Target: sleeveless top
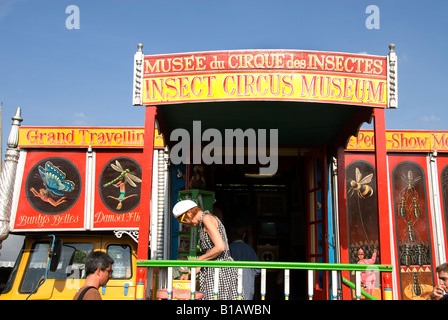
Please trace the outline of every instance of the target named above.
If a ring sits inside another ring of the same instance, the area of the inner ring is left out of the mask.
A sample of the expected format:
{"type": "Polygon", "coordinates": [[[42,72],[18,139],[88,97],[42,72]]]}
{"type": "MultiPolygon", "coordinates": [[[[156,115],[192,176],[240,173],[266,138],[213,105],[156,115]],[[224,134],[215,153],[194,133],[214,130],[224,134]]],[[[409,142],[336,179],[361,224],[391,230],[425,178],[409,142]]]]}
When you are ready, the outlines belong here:
{"type": "Polygon", "coordinates": [[[212,249],[214,245],[210,237],[204,230],[203,218],[205,214],[209,214],[216,218],[218,222],[218,230],[225,244],[225,250],[217,257],[213,260],[222,261],[233,261],[233,258],[231,257],[226,233],[225,228],[221,221],[215,216],[208,211],[204,211],[202,215],[199,224],[198,229],[199,236],[198,243],[200,248],[203,253],[205,253],[212,249]]]}
{"type": "MultiPolygon", "coordinates": [[[[235,300],[238,298],[237,287],[238,274],[236,268],[220,268],[219,273],[218,300],[235,300]]],[[[204,295],[203,300],[210,300],[214,299],[214,286],[215,268],[209,267],[202,267],[199,276],[199,289],[204,295]]],[[[204,230],[203,218],[205,214],[211,214],[210,212],[204,211],[201,217],[201,219],[198,225],[198,231],[199,237],[198,242],[199,246],[203,253],[205,253],[212,249],[214,245],[209,235],[204,230]]],[[[231,257],[225,228],[221,221],[217,217],[213,215],[218,222],[218,230],[225,244],[225,250],[217,257],[213,260],[222,261],[233,261],[232,257],[231,257]]]]}

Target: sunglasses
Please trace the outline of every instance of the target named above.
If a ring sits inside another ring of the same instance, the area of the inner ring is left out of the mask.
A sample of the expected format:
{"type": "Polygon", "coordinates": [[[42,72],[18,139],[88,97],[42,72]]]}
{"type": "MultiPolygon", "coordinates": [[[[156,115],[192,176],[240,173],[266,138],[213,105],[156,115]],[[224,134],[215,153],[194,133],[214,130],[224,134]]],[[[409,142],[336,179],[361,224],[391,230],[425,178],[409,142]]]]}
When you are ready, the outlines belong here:
{"type": "Polygon", "coordinates": [[[111,277],[113,273],[113,269],[108,270],[106,269],[102,271],[104,272],[108,272],[111,277]]]}
{"type": "Polygon", "coordinates": [[[177,219],[179,223],[184,223],[185,218],[188,211],[186,212],[179,217],[177,219]]]}

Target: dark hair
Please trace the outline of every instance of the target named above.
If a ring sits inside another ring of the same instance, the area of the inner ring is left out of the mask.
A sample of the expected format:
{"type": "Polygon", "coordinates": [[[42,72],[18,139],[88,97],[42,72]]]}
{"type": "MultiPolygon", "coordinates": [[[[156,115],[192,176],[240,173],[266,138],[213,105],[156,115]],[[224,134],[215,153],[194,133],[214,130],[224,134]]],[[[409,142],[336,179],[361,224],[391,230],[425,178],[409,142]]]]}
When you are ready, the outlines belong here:
{"type": "Polygon", "coordinates": [[[114,263],[114,261],[107,253],[100,251],[93,251],[87,256],[85,266],[86,276],[92,274],[99,268],[102,270],[106,270],[108,267],[114,263]]]}
{"type": "Polygon", "coordinates": [[[436,268],[436,272],[438,273],[443,272],[447,272],[448,274],[448,263],[444,263],[440,265],[436,268]]]}
{"type": "Polygon", "coordinates": [[[236,220],[232,222],[229,229],[230,229],[229,234],[230,232],[230,237],[232,240],[233,241],[239,240],[243,240],[243,242],[247,231],[247,226],[243,221],[239,220],[236,220]]]}

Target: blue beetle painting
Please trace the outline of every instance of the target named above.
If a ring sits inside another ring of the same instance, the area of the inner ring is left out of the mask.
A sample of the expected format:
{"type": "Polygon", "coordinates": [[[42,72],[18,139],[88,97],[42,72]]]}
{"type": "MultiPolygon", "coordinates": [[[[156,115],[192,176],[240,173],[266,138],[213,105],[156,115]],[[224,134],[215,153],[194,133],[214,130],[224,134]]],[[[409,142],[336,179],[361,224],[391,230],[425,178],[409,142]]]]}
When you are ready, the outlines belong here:
{"type": "Polygon", "coordinates": [[[26,183],[27,197],[29,202],[34,209],[45,214],[59,214],[67,211],[76,203],[80,196],[81,192],[82,182],[80,173],[77,167],[71,160],[59,157],[53,157],[40,160],[34,164],[33,168],[29,171],[26,183]]]}
{"type": "Polygon", "coordinates": [[[49,161],[47,161],[44,168],[40,166],[38,167],[39,173],[43,181],[47,191],[47,193],[49,192],[59,196],[63,196],[64,192],[68,192],[72,191],[75,187],[74,181],[66,180],[66,175],[63,171],[56,167],[49,161]]]}

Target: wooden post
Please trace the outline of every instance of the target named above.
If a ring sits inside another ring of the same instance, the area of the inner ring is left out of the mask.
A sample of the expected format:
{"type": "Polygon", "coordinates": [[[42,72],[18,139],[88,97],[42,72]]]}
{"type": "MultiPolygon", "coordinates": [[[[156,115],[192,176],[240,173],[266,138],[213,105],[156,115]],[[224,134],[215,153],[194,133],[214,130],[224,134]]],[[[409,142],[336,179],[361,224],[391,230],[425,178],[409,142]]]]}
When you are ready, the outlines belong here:
{"type": "MultiPolygon", "coordinates": [[[[345,172],[345,150],[343,146],[339,146],[337,150],[337,174],[338,204],[339,226],[340,251],[341,263],[349,263],[348,237],[347,219],[346,198],[345,181],[346,183],[345,172]]],[[[351,297],[351,289],[346,286],[342,286],[342,293],[343,297],[351,297]]],[[[350,279],[350,271],[341,271],[341,276],[350,279]]]]}
{"type": "MultiPolygon", "coordinates": [[[[391,249],[389,214],[388,172],[387,163],[386,135],[385,124],[385,110],[382,108],[374,108],[374,126],[375,148],[375,157],[376,175],[377,193],[379,228],[380,255],[381,259],[381,264],[392,264],[391,249]]],[[[382,280],[382,286],[384,287],[387,285],[382,280]]],[[[391,296],[391,292],[388,292],[388,296],[391,296]]]]}

